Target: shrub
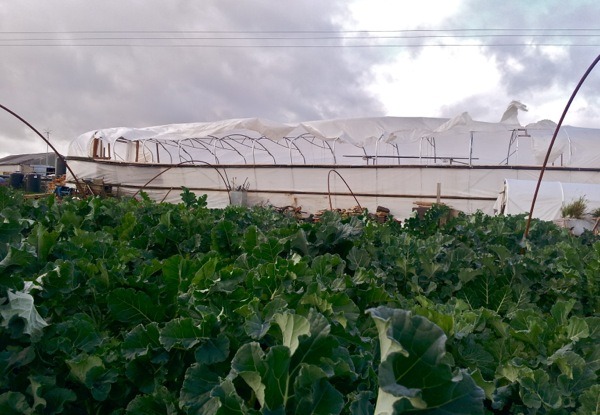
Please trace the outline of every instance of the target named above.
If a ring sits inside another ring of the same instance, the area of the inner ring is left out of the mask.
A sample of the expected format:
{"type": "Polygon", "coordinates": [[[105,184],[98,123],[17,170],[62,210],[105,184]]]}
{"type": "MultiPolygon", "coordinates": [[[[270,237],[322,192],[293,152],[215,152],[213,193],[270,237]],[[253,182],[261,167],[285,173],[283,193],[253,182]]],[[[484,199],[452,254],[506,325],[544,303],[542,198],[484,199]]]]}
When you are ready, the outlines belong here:
{"type": "Polygon", "coordinates": [[[561,209],[561,213],[562,217],[569,218],[574,218],[579,219],[583,217],[587,208],[587,202],[583,196],[565,205],[561,209]]]}

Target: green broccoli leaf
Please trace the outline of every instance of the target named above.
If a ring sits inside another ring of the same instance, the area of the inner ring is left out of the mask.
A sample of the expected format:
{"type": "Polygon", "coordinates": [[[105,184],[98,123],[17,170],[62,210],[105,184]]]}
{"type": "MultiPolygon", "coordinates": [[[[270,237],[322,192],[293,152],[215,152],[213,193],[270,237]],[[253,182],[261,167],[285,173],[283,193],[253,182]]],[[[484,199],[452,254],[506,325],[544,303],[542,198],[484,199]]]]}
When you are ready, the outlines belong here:
{"type": "Polygon", "coordinates": [[[156,321],[161,321],[164,316],[164,311],[162,307],[152,300],[148,294],[129,288],[117,288],[110,293],[107,298],[108,306],[110,311],[118,321],[131,324],[148,323],[156,321]]]}
{"type": "Polygon", "coordinates": [[[422,316],[413,316],[409,311],[397,310],[382,306],[368,311],[375,322],[379,335],[382,362],[379,367],[379,394],[375,414],[393,414],[421,412],[425,413],[454,414],[483,414],[483,392],[466,372],[453,373],[450,366],[444,361],[446,336],[440,328],[422,316]]]}
{"type": "Polygon", "coordinates": [[[48,323],[40,316],[35,307],[34,303],[34,299],[29,293],[23,292],[15,292],[8,290],[8,304],[0,305],[0,313],[3,319],[1,323],[1,327],[8,327],[10,320],[14,317],[22,318],[25,324],[23,332],[32,336],[33,337],[37,337],[40,335],[43,328],[48,326],[48,323]]]}

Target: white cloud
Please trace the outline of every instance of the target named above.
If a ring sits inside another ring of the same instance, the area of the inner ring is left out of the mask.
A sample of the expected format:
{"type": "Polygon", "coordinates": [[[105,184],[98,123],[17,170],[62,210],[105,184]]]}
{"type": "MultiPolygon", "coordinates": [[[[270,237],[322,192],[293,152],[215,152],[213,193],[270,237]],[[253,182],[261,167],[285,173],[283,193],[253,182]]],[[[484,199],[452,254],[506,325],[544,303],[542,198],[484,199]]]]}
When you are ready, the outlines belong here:
{"type": "MultiPolygon", "coordinates": [[[[594,57],[594,49],[585,47],[539,46],[534,44],[593,44],[597,40],[595,32],[589,33],[580,30],[595,27],[594,23],[600,16],[600,11],[590,0],[584,0],[575,4],[563,15],[551,11],[560,6],[559,0],[544,0],[544,7],[515,1],[486,4],[473,0],[404,2],[380,0],[356,0],[350,7],[354,19],[348,26],[354,29],[406,30],[403,35],[433,34],[442,36],[472,34],[473,38],[451,37],[433,37],[417,40],[397,39],[395,43],[412,45],[404,47],[384,48],[388,60],[374,63],[371,69],[375,77],[369,88],[383,103],[388,114],[402,116],[441,116],[450,117],[465,110],[481,120],[496,121],[511,100],[519,100],[528,105],[530,111],[520,116],[521,121],[534,122],[545,117],[557,122],[576,83],[594,57]],[[463,45],[469,42],[483,46],[417,46],[427,44],[442,44],[463,45]],[[439,32],[407,32],[415,29],[431,29],[439,32]],[[577,27],[577,33],[563,30],[577,27]],[[491,27],[501,30],[483,32],[491,27]],[[552,28],[562,28],[551,33],[552,28]]],[[[573,104],[566,120],[573,124],[600,127],[600,99],[593,92],[600,84],[599,67],[586,83],[573,104]]]]}
{"type": "MultiPolygon", "coordinates": [[[[374,64],[371,70],[375,77],[370,89],[383,103],[387,114],[397,116],[454,116],[443,113],[448,104],[465,99],[476,94],[492,94],[497,91],[500,75],[493,59],[486,56],[483,50],[475,46],[452,47],[436,46],[418,47],[409,46],[386,49],[389,61],[374,64]]],[[[350,9],[354,18],[351,26],[355,29],[368,29],[403,30],[392,34],[408,36],[423,36],[428,32],[410,32],[410,30],[440,29],[439,25],[459,12],[462,0],[447,1],[429,0],[409,3],[383,0],[359,0],[352,3],[350,9]]],[[[435,38],[417,38],[412,40],[401,39],[395,40],[397,44],[412,44],[416,42],[441,45],[445,42],[457,43],[455,39],[435,38]]],[[[468,41],[461,42],[466,45],[468,41]]]]}
{"type": "MultiPolygon", "coordinates": [[[[372,92],[381,99],[385,106],[388,115],[403,116],[452,116],[457,114],[441,114],[443,107],[451,103],[476,94],[495,94],[499,87],[500,75],[493,60],[480,53],[477,48],[468,47],[451,49],[428,47],[417,58],[411,58],[405,54],[400,54],[394,62],[377,66],[374,70],[376,82],[371,87],[372,92]]],[[[468,111],[469,107],[462,110],[468,111]]]]}

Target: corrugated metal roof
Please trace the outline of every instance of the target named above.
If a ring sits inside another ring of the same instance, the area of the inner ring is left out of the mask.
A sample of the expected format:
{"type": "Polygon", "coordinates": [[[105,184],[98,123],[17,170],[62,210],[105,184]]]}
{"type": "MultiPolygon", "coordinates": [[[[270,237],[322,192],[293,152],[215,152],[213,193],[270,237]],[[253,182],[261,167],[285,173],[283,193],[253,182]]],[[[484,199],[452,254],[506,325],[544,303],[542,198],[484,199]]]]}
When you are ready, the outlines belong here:
{"type": "Polygon", "coordinates": [[[27,154],[13,155],[5,157],[0,159],[0,165],[19,165],[26,164],[24,165],[42,164],[46,164],[46,157],[48,157],[49,164],[53,165],[55,162],[55,153],[36,153],[34,154],[27,154]]]}

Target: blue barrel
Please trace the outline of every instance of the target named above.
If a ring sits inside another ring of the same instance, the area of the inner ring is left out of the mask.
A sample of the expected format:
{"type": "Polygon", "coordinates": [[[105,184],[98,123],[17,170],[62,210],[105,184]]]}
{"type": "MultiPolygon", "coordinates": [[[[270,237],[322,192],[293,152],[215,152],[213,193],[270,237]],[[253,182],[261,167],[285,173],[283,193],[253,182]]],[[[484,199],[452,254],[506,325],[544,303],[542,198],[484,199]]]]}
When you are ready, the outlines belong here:
{"type": "Polygon", "coordinates": [[[33,173],[34,174],[27,174],[25,178],[25,189],[27,192],[36,193],[40,193],[41,191],[41,176],[42,175],[33,173]]]}
{"type": "Polygon", "coordinates": [[[22,188],[23,184],[24,174],[19,172],[15,172],[10,174],[9,179],[9,186],[15,189],[19,189],[22,188]]]}

